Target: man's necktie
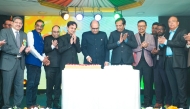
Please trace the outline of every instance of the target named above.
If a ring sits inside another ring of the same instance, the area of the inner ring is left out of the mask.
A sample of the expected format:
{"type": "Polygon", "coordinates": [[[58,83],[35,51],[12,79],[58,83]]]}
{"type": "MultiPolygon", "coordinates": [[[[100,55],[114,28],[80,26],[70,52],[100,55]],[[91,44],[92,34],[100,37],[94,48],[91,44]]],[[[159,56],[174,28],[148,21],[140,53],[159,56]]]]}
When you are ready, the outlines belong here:
{"type": "Polygon", "coordinates": [[[16,40],[18,48],[20,48],[20,36],[18,30],[16,33],[16,40]]]}

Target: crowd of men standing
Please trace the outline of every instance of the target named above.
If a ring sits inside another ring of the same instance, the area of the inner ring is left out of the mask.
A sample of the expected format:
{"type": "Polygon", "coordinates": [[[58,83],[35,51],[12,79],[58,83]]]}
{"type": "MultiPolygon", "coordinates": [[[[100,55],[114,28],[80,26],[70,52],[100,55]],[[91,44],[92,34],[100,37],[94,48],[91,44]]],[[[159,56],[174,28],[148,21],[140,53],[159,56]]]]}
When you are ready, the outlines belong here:
{"type": "Polygon", "coordinates": [[[143,106],[148,107],[152,106],[153,90],[153,82],[155,85],[155,89],[156,101],[155,108],[160,108],[164,106],[168,107],[172,105],[180,108],[187,109],[187,94],[186,90],[187,72],[187,68],[190,64],[188,63],[187,58],[190,58],[190,53],[188,54],[190,43],[190,33],[187,35],[187,31],[179,27],[179,22],[177,16],[171,16],[168,21],[169,30],[166,30],[166,26],[164,24],[154,23],[152,26],[152,34],[146,33],[147,23],[144,19],[137,22],[138,33],[134,34],[133,31],[125,29],[126,23],[125,18],[120,18],[115,21],[116,30],[112,31],[108,37],[104,31],[99,31],[100,27],[99,22],[95,20],[91,21],[90,26],[91,31],[84,32],[82,35],[82,40],[80,45],[80,39],[76,36],[77,23],[73,21],[69,21],[67,24],[67,33],[60,37],[60,28],[57,24],[52,27],[52,34],[44,38],[40,35],[45,26],[44,21],[39,19],[35,23],[35,29],[25,34],[21,29],[23,25],[23,19],[20,17],[14,17],[12,21],[7,20],[3,25],[4,29],[1,30],[0,35],[0,48],[1,52],[0,59],[0,67],[1,71],[0,76],[1,77],[0,82],[1,87],[0,92],[0,97],[2,109],[13,108],[19,109],[23,98],[23,90],[24,70],[26,65],[27,74],[26,101],[27,108],[30,109],[39,106],[36,102],[37,98],[37,92],[41,74],[41,68],[43,64],[46,74],[46,94],[47,98],[46,103],[46,107],[52,108],[52,107],[60,109],[62,107],[59,105],[61,90],[61,73],[66,64],[79,64],[79,60],[77,54],[78,53],[82,52],[84,56],[84,64],[100,64],[102,68],[109,65],[109,61],[112,65],[131,65],[140,71],[140,80],[143,75],[144,85],[144,101],[143,106]],[[12,106],[9,102],[10,94],[12,85],[14,85],[14,102],[12,106]],[[109,59],[109,50],[112,50],[110,62],[109,59]]]}

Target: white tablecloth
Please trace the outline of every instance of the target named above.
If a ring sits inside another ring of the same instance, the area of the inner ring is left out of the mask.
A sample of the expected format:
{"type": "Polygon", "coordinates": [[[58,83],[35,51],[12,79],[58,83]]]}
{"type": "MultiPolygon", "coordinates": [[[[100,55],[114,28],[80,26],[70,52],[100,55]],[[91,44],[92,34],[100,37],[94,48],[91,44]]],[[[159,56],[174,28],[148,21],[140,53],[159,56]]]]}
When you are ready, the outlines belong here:
{"type": "Polygon", "coordinates": [[[62,109],[140,109],[140,89],[139,72],[138,70],[134,70],[130,68],[124,67],[114,67],[116,68],[111,67],[113,68],[97,69],[66,69],[62,71],[62,109]]]}

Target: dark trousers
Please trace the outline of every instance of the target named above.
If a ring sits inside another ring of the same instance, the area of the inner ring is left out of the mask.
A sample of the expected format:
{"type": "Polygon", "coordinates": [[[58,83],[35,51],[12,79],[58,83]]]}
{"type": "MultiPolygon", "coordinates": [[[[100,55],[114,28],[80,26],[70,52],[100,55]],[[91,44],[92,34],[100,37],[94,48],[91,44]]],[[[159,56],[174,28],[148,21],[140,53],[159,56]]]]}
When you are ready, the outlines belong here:
{"type": "Polygon", "coordinates": [[[134,68],[139,70],[140,72],[140,79],[141,79],[143,75],[144,85],[144,107],[148,107],[152,105],[152,94],[153,86],[153,82],[151,78],[152,78],[152,67],[149,66],[146,61],[141,59],[138,65],[135,67],[134,68]]]}
{"type": "Polygon", "coordinates": [[[46,67],[45,65],[44,69],[45,67],[46,77],[46,92],[47,100],[46,102],[48,107],[52,107],[52,103],[54,104],[58,104],[60,99],[61,89],[61,72],[59,67],[46,67]],[[54,92],[54,99],[52,98],[53,94],[54,92]]]}
{"type": "Polygon", "coordinates": [[[122,59],[121,59],[120,63],[111,63],[111,65],[132,65],[132,63],[124,63],[122,59]]]}
{"type": "Polygon", "coordinates": [[[173,68],[173,61],[172,57],[167,57],[166,60],[165,68],[166,72],[169,82],[170,86],[172,91],[173,103],[174,106],[178,106],[178,108],[188,109],[187,108],[187,100],[186,87],[187,73],[187,69],[179,68],[173,68]]]}
{"type": "Polygon", "coordinates": [[[36,105],[37,93],[39,83],[41,74],[41,67],[33,65],[27,64],[26,63],[27,73],[27,79],[26,94],[26,103],[27,107],[29,107],[35,105],[36,105]]]}
{"type": "Polygon", "coordinates": [[[164,104],[162,103],[164,103],[163,99],[164,101],[164,93],[162,92],[165,92],[165,104],[167,104],[171,105],[172,103],[172,94],[170,86],[168,80],[167,76],[163,68],[163,66],[160,66],[159,62],[161,62],[157,60],[156,65],[154,67],[154,83],[155,87],[156,103],[164,104]]]}
{"type": "Polygon", "coordinates": [[[1,109],[4,104],[3,97],[3,92],[2,94],[3,88],[3,82],[2,73],[0,69],[0,109],[1,109]]]}
{"type": "Polygon", "coordinates": [[[3,91],[4,107],[3,105],[2,109],[6,109],[12,107],[9,102],[10,94],[13,82],[14,82],[14,104],[12,104],[18,107],[20,107],[23,97],[24,93],[23,85],[24,75],[24,69],[22,69],[20,65],[21,65],[20,62],[22,60],[18,59],[17,60],[14,66],[11,70],[7,71],[2,70],[3,78],[3,91]]]}

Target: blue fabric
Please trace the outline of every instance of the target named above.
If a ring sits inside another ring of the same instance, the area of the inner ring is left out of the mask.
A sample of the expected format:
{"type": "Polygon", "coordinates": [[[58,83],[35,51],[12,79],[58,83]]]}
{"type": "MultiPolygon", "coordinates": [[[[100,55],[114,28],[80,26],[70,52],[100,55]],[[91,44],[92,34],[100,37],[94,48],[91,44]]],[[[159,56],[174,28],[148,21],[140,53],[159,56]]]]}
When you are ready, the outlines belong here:
{"type": "MultiPolygon", "coordinates": [[[[167,46],[166,51],[166,56],[170,56],[174,54],[173,53],[171,49],[171,47],[167,46]]],[[[170,35],[168,40],[172,40],[173,37],[175,33],[176,29],[173,31],[170,30],[170,35]]],[[[166,40],[164,44],[165,44],[166,46],[167,42],[166,40]]]]}
{"type": "MultiPolygon", "coordinates": [[[[32,33],[33,33],[34,43],[34,47],[39,54],[42,55],[44,47],[44,44],[42,36],[35,30],[33,30],[32,33]]],[[[36,65],[37,66],[41,67],[42,65],[42,64],[41,60],[37,58],[33,55],[31,53],[27,55],[26,58],[26,64],[36,65]]]]}

